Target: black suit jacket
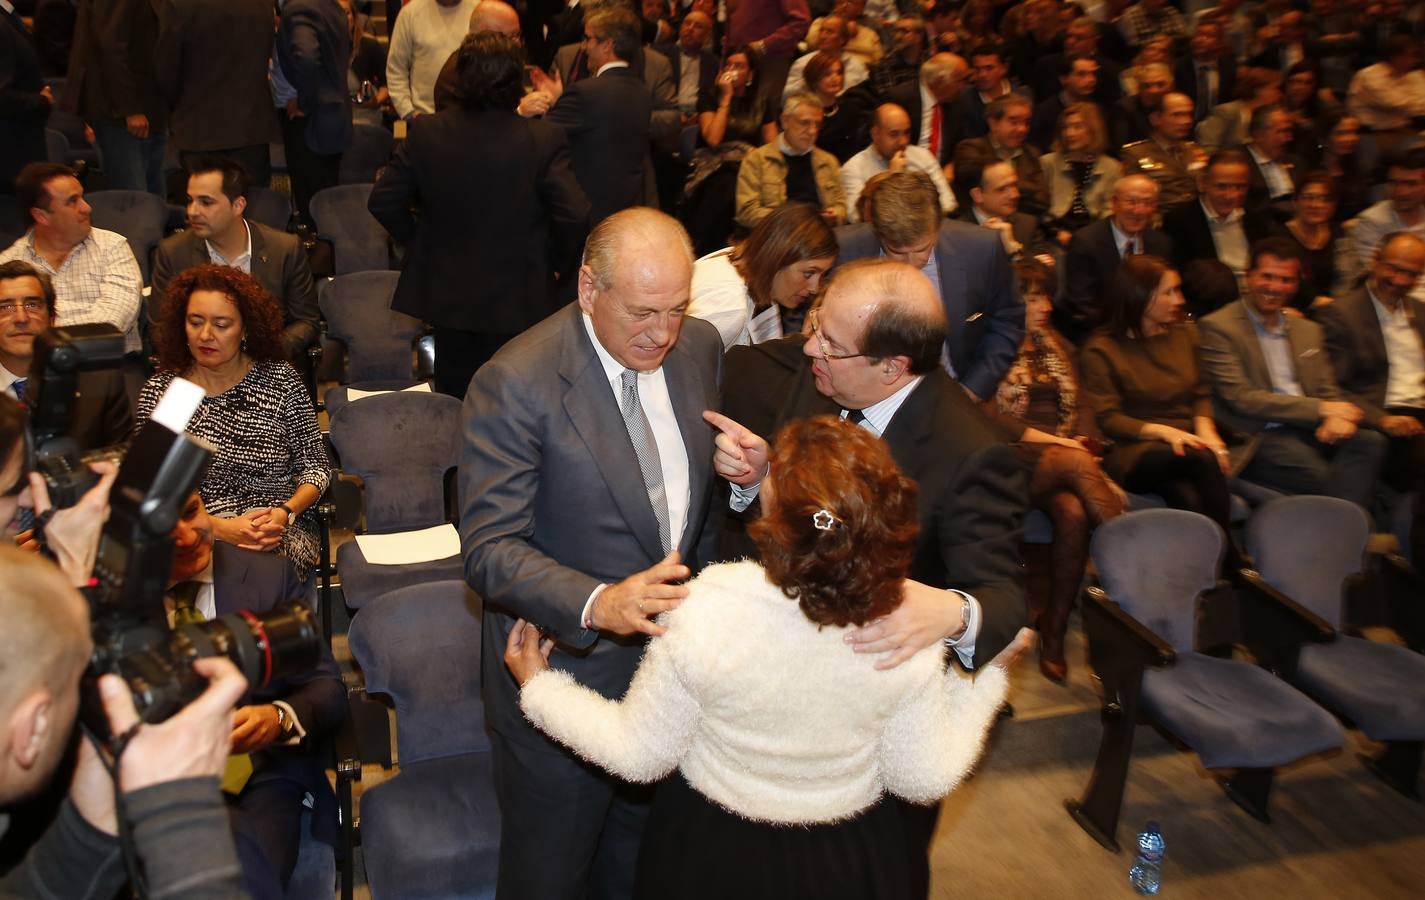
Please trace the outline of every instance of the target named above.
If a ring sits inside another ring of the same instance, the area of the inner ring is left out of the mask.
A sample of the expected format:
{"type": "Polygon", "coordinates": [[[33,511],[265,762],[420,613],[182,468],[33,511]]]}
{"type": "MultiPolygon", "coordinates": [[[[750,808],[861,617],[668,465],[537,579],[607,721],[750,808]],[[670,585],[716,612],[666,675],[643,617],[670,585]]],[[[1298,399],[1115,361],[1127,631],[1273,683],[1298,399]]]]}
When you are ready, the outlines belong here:
{"type": "MultiPolygon", "coordinates": [[[[892,418],[883,436],[899,468],[917,482],[920,530],[909,577],[934,587],[953,587],[976,596],[984,615],[973,658],[978,668],[1007,645],[1027,619],[1018,546],[1028,500],[1025,466],[1000,433],[944,371],[937,369],[926,375],[892,418]]],[[[839,414],[837,405],[816,390],[801,336],[729,349],[724,367],[724,413],[769,440],[786,423],[811,416],[839,414]]],[[[742,534],[743,517],[728,516],[721,551],[727,558],[756,552],[742,534]]]]}
{"type": "MultiPolygon", "coordinates": [[[[1315,317],[1325,332],[1327,353],[1334,370],[1336,382],[1341,391],[1364,411],[1366,422],[1374,426],[1385,413],[1385,400],[1389,374],[1389,359],[1379,321],[1366,287],[1362,284],[1336,299],[1334,303],[1316,311],[1315,317]]],[[[1411,298],[1406,301],[1413,314],[1413,324],[1423,347],[1425,347],[1425,303],[1411,298]]]]}
{"type": "MultiPolygon", "coordinates": [[[[714,96],[715,82],[718,69],[718,59],[712,52],[703,49],[698,55],[699,74],[698,85],[700,95],[714,96]]],[[[669,62],[672,72],[672,79],[676,98],[682,75],[682,53],[676,42],[667,42],[653,45],[653,49],[663,55],[669,62]]]]}
{"type": "MultiPolygon", "coordinates": [[[[335,729],[347,713],[347,698],[338,666],[324,640],[317,667],[252,688],[244,704],[267,704],[279,699],[291,707],[307,736],[298,746],[271,747],[253,755],[254,769],[277,774],[299,782],[317,801],[314,813],[314,835],[327,840],[334,839],[336,822],[335,800],[324,773],[324,762],[317,746],[320,740],[335,729]]],[[[306,592],[287,559],[277,554],[244,550],[218,541],[213,548],[213,581],[216,612],[219,616],[247,609],[261,616],[288,602],[304,600],[306,592]]]]}
{"type": "MultiPolygon", "coordinates": [[[[1198,90],[1196,60],[1189,56],[1178,61],[1174,67],[1175,91],[1188,95],[1194,102],[1195,109],[1198,101],[1198,90]]],[[[1216,97],[1218,104],[1236,99],[1236,62],[1231,53],[1220,56],[1217,62],[1219,81],[1216,97]]]]}
{"type": "Polygon", "coordinates": [[[127,116],[141,113],[148,117],[151,131],[163,131],[167,122],[167,111],[155,75],[155,49],[159,25],[156,0],[80,0],[64,100],[65,108],[91,123],[120,122],[127,116]]]}
{"type": "Polygon", "coordinates": [[[274,21],[272,0],[161,0],[159,37],[155,50],[157,82],[166,95],[170,110],[170,143],[179,151],[201,151],[230,149],[270,143],[277,135],[276,114],[268,82],[268,61],[274,48],[274,21]]]}
{"type": "MultiPolygon", "coordinates": [[[[315,286],[307,257],[297,236],[275,230],[255,221],[247,220],[252,240],[251,275],[282,305],[284,316],[284,342],[289,356],[296,360],[316,338],[319,326],[319,313],[315,286]]],[[[155,313],[171,279],[187,269],[210,262],[205,240],[190,231],[180,231],[163,240],[155,252],[152,279],[152,299],[148,308],[155,313]]]]}
{"type": "Polygon", "coordinates": [[[79,447],[86,450],[126,443],[133,434],[133,412],[122,374],[117,369],[80,372],[77,379],[78,395],[69,433],[78,443],[79,447]]]}
{"type": "MultiPolygon", "coordinates": [[[[1104,218],[1075,232],[1067,247],[1065,262],[1065,290],[1055,303],[1054,320],[1056,327],[1070,340],[1079,345],[1103,321],[1106,311],[1104,298],[1108,285],[1122,260],[1111,226],[1111,218],[1104,218]]],[[[1174,241],[1161,231],[1149,228],[1142,235],[1142,252],[1169,259],[1174,257],[1174,241]]]]}
{"type": "Polygon", "coordinates": [[[298,95],[298,104],[306,119],[305,140],[313,152],[319,154],[340,154],[351,145],[353,133],[351,102],[346,76],[352,59],[351,36],[346,24],[346,14],[336,0],[288,0],[282,10],[275,52],[285,76],[298,95]]]}
{"type": "MultiPolygon", "coordinates": [[[[1184,203],[1163,217],[1163,230],[1171,236],[1173,250],[1172,261],[1180,269],[1187,263],[1197,259],[1217,259],[1217,252],[1201,201],[1184,203]]],[[[1276,231],[1269,218],[1249,209],[1244,211],[1242,221],[1244,233],[1249,244],[1264,237],[1271,236],[1276,231]]]]}
{"type": "Polygon", "coordinates": [[[32,37],[15,16],[0,12],[0,122],[5,136],[0,141],[0,195],[12,192],[15,178],[26,163],[45,159],[47,154],[44,130],[52,105],[39,93],[45,85],[39,55],[32,37]]]}
{"type": "Polygon", "coordinates": [[[392,308],[439,326],[473,332],[514,335],[543,319],[555,309],[555,272],[572,279],[589,222],[589,203],[574,176],[564,131],[544,121],[522,119],[513,111],[455,109],[417,118],[371,193],[368,209],[407,250],[392,308]],[[472,215],[472,210],[487,210],[490,214],[472,215]]]}
{"type": "Polygon", "coordinates": [[[615,212],[641,204],[644,198],[644,159],[649,150],[650,124],[653,102],[648,86],[629,68],[620,67],[606,71],[603,75],[584,79],[568,86],[544,120],[562,127],[568,136],[574,173],[588,198],[591,208],[591,222],[596,223],[615,212]]]}
{"type": "MultiPolygon", "coordinates": [[[[1244,205],[1247,210],[1255,211],[1268,219],[1283,223],[1292,217],[1295,213],[1293,201],[1295,191],[1276,200],[1271,199],[1265,178],[1255,158],[1243,147],[1243,153],[1247,158],[1249,166],[1249,185],[1248,192],[1244,205]]],[[[1289,152],[1283,158],[1280,163],[1294,183],[1308,173],[1309,168],[1304,161],[1289,152]]]]}

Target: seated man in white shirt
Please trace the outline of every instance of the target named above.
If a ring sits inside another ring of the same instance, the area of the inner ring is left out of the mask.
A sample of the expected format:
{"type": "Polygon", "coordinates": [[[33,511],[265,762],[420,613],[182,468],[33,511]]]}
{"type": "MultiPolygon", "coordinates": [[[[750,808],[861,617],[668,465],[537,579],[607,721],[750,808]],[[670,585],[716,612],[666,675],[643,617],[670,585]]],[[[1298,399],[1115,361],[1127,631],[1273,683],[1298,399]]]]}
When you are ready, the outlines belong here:
{"type": "Polygon", "coordinates": [[[44,162],[27,164],[16,179],[17,204],[30,225],[25,234],[0,254],[0,262],[23,260],[51,277],[57,297],[54,324],[60,326],[99,322],[110,324],[124,333],[125,353],[138,353],[141,349],[138,321],[141,301],[142,279],[132,249],[123,235],[93,227],[83,188],[72,169],[64,165],[44,162]]]}
{"type": "Polygon", "coordinates": [[[947,213],[956,210],[956,200],[935,157],[925,148],[911,144],[911,121],[907,112],[896,104],[886,103],[876,108],[870,129],[871,145],[842,165],[841,176],[850,222],[860,221],[857,210],[858,200],[867,181],[880,172],[920,172],[928,176],[935,185],[943,211],[947,213]]]}
{"type": "MultiPolygon", "coordinates": [[[[1370,271],[1378,250],[1390,234],[1405,231],[1425,239],[1425,148],[1418,148],[1390,157],[1385,164],[1387,196],[1360,213],[1346,232],[1346,238],[1338,244],[1338,294],[1350,291],[1361,275],[1370,271]]],[[[1417,282],[1413,295],[1416,299],[1425,299],[1417,282]]]]}
{"type": "Polygon", "coordinates": [[[809,61],[818,52],[827,52],[839,55],[843,65],[843,92],[848,91],[867,80],[869,76],[869,68],[862,58],[846,50],[849,31],[847,24],[839,16],[827,16],[821,19],[817,47],[796,60],[791,66],[782,94],[784,100],[811,88],[805,83],[804,72],[809,61]]]}
{"type": "Polygon", "coordinates": [[[1386,40],[1382,49],[1382,61],[1359,70],[1351,80],[1347,96],[1347,109],[1365,126],[1375,131],[1401,134],[1411,127],[1414,121],[1425,115],[1425,74],[1420,67],[1420,51],[1418,41],[1407,34],[1393,34],[1386,40]]]}

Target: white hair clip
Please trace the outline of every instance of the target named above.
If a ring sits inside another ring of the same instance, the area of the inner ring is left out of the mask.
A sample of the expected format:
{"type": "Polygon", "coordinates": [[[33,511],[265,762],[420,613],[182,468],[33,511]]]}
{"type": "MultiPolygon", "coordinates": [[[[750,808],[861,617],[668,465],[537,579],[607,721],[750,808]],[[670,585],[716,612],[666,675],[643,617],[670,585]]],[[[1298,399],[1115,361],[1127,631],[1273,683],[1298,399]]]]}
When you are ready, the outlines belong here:
{"type": "Polygon", "coordinates": [[[836,517],[829,510],[822,508],[817,511],[812,517],[814,526],[817,530],[828,531],[832,531],[836,523],[836,517]]]}

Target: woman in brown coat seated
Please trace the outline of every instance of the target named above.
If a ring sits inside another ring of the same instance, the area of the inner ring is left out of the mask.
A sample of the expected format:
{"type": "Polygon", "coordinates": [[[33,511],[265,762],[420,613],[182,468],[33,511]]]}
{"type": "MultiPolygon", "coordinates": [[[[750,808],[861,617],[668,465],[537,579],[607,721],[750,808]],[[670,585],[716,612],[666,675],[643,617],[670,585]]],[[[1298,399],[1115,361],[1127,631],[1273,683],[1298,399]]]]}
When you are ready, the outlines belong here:
{"type": "MultiPolygon", "coordinates": [[[[1216,521],[1229,536],[1230,493],[1227,484],[1228,452],[1212,417],[1210,390],[1198,368],[1198,334],[1195,325],[1180,320],[1184,302],[1179,274],[1160,258],[1148,254],[1126,258],[1108,286],[1109,322],[1085,342],[1080,361],[1085,399],[1095,412],[1100,431],[1115,444],[1105,455],[1104,469],[1130,492],[1161,495],[1171,507],[1199,512],[1216,521]]],[[[1229,558],[1236,559],[1230,536],[1227,543],[1229,558]]]]}

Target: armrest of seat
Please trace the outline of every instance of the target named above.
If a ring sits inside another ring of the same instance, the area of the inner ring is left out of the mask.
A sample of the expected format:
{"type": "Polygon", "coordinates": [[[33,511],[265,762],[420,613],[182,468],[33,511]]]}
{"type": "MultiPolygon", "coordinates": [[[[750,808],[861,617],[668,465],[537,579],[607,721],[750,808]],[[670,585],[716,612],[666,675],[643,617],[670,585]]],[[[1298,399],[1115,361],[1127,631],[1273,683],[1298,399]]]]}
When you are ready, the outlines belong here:
{"type": "Polygon", "coordinates": [[[1381,568],[1384,578],[1389,608],[1389,623],[1410,648],[1418,652],[1425,652],[1425,598],[1425,577],[1404,557],[1394,553],[1381,556],[1381,568]]]}
{"type": "MultiPolygon", "coordinates": [[[[352,900],[354,892],[354,848],[361,840],[355,815],[353,784],[362,778],[362,763],[358,746],[355,718],[349,711],[331,737],[333,765],[336,776],[336,791],[341,833],[338,860],[342,900],[352,900]]],[[[356,690],[348,689],[349,708],[356,690]]]]}
{"type": "Polygon", "coordinates": [[[1085,590],[1082,603],[1084,627],[1088,639],[1090,664],[1105,686],[1105,701],[1112,703],[1126,691],[1135,693],[1144,668],[1168,666],[1175,662],[1176,652],[1167,642],[1117,604],[1100,587],[1090,587],[1085,590]]]}
{"type": "Polygon", "coordinates": [[[1321,643],[1333,641],[1337,635],[1335,626],[1266,582],[1259,573],[1251,569],[1241,569],[1237,574],[1243,606],[1244,641],[1260,664],[1276,672],[1288,682],[1294,679],[1301,646],[1306,643],[1321,643]]]}

